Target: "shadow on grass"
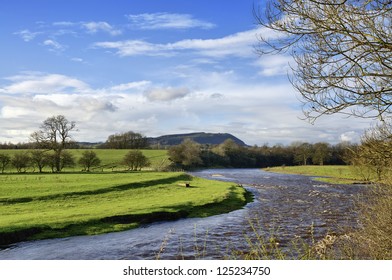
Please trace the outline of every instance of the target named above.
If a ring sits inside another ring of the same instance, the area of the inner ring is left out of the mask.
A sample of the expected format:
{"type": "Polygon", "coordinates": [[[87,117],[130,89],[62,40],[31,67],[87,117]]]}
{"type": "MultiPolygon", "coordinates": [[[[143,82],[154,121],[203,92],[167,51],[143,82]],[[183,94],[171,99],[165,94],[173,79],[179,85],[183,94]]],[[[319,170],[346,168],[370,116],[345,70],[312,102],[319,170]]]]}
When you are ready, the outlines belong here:
{"type": "MultiPolygon", "coordinates": [[[[135,228],[145,224],[149,224],[155,222],[172,221],[184,218],[197,217],[206,217],[214,215],[221,214],[240,209],[249,202],[253,201],[253,196],[250,192],[246,191],[244,197],[235,191],[236,187],[232,186],[227,196],[222,200],[202,205],[195,206],[191,203],[187,203],[173,206],[164,207],[162,211],[148,213],[136,214],[119,215],[67,225],[61,228],[52,228],[48,226],[37,227],[15,230],[11,232],[0,233],[0,246],[5,247],[10,244],[22,241],[53,238],[60,238],[81,235],[92,235],[125,230],[135,228]]],[[[171,178],[151,181],[149,183],[153,182],[166,183],[175,182],[185,178],[189,179],[186,174],[171,178]]],[[[131,184],[129,185],[141,187],[149,182],[142,183],[131,184]]],[[[120,188],[126,188],[124,185],[120,188]]]]}
{"type": "Polygon", "coordinates": [[[81,191],[65,193],[56,194],[43,196],[33,197],[26,197],[12,198],[0,199],[0,203],[4,204],[8,204],[25,203],[33,201],[42,201],[55,199],[62,198],[85,195],[95,195],[102,194],[119,191],[125,191],[131,189],[145,188],[156,185],[167,184],[172,184],[179,181],[187,181],[191,180],[190,175],[186,174],[182,174],[180,175],[161,179],[130,183],[117,186],[113,186],[106,188],[102,188],[94,190],[81,191]]]}

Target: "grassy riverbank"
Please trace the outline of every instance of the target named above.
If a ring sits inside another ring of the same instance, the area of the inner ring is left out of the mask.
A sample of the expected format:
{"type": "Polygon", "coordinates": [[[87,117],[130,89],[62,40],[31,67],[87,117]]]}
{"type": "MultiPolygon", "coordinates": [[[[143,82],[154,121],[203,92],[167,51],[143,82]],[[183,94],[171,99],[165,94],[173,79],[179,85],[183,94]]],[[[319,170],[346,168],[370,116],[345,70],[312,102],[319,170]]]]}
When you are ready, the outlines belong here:
{"type": "Polygon", "coordinates": [[[246,204],[247,194],[243,188],[227,182],[212,181],[193,177],[183,173],[173,172],[159,172],[105,173],[100,173],[26,174],[4,174],[0,176],[0,244],[7,244],[24,240],[72,236],[77,235],[89,235],[128,229],[137,227],[141,224],[162,220],[168,220],[189,217],[201,217],[213,215],[238,209],[246,204]],[[190,183],[190,187],[186,188],[184,183],[190,183]]]}
{"type": "Polygon", "coordinates": [[[331,183],[340,184],[348,184],[359,183],[363,181],[359,176],[355,174],[350,166],[338,165],[327,165],[321,166],[317,165],[309,165],[305,166],[289,166],[275,167],[263,169],[266,171],[289,174],[296,174],[303,175],[312,176],[316,177],[315,180],[331,183]]]}

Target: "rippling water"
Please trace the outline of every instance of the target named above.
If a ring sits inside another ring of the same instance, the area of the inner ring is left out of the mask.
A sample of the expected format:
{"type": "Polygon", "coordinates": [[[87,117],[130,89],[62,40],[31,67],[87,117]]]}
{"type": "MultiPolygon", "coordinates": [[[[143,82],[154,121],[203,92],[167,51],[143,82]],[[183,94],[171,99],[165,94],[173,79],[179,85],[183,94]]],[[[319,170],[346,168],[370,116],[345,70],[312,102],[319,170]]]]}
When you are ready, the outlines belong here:
{"type": "Polygon", "coordinates": [[[252,224],[259,232],[274,233],[283,247],[295,237],[300,236],[305,240],[311,238],[321,238],[329,233],[340,233],[358,226],[356,213],[353,209],[355,198],[365,190],[363,186],[332,185],[316,182],[305,176],[270,173],[255,169],[215,169],[195,172],[190,173],[196,176],[212,179],[229,181],[241,184],[254,194],[254,202],[248,204],[243,209],[224,214],[206,218],[184,219],[172,222],[155,223],[142,228],[121,232],[92,236],[85,236],[17,243],[4,250],[0,250],[0,259],[107,259],[206,259],[218,259],[231,256],[233,250],[248,252],[249,246],[246,240],[253,237],[255,233],[252,224]]]}

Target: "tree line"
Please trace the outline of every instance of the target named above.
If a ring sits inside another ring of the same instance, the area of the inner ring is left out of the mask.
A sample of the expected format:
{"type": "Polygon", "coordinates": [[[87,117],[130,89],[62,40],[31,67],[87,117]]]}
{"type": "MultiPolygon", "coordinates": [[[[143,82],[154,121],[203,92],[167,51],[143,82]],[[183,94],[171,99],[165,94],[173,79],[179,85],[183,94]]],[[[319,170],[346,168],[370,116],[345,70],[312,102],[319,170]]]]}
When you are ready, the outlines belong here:
{"type": "Polygon", "coordinates": [[[345,158],[347,149],[352,144],[346,143],[341,143],[336,145],[332,145],[322,142],[313,144],[300,142],[295,142],[288,146],[280,145],[268,146],[268,145],[248,147],[239,145],[230,139],[219,145],[214,146],[206,145],[201,145],[187,138],[179,145],[171,147],[168,152],[170,160],[178,167],[185,169],[203,167],[223,167],[246,168],[261,168],[274,166],[291,165],[302,165],[315,164],[319,165],[330,164],[346,164],[345,158]]]}
{"type": "MultiPolygon", "coordinates": [[[[30,150],[28,153],[24,152],[16,152],[11,155],[3,153],[0,153],[0,172],[3,173],[13,167],[17,173],[25,173],[29,168],[33,172],[43,173],[45,168],[49,168],[52,173],[62,172],[64,168],[75,168],[78,163],[84,172],[90,172],[92,168],[99,168],[104,169],[101,165],[101,160],[93,150],[85,150],[77,161],[70,151],[62,151],[58,162],[57,154],[47,150],[30,150]]],[[[147,167],[151,164],[148,158],[139,150],[132,150],[125,154],[120,164],[121,164],[125,167],[127,171],[138,171],[145,167],[147,167]]]]}
{"type": "MultiPolygon", "coordinates": [[[[150,148],[150,146],[147,137],[139,133],[131,131],[126,132],[113,134],[108,136],[107,140],[103,143],[93,144],[79,143],[70,138],[66,143],[67,149],[79,149],[89,147],[87,148],[108,149],[146,149],[150,148]]],[[[8,142],[0,143],[0,149],[33,149],[37,148],[37,140],[33,134],[30,138],[30,142],[16,143],[8,142]]]]}
{"type": "MultiPolygon", "coordinates": [[[[60,172],[67,167],[71,168],[76,166],[76,162],[74,156],[67,149],[75,147],[75,143],[71,137],[71,132],[76,129],[76,122],[70,121],[63,115],[57,115],[45,119],[39,129],[30,135],[30,143],[24,147],[31,149],[28,153],[24,152],[14,153],[12,157],[4,153],[0,153],[0,169],[3,174],[8,165],[12,165],[18,173],[26,172],[28,168],[33,168],[33,172],[37,168],[39,173],[43,172],[43,167],[49,167],[52,172],[60,172]]],[[[107,142],[113,147],[120,144],[119,148],[138,148],[143,147],[144,137],[137,133],[129,132],[128,133],[116,134],[109,137],[107,142]]],[[[149,161],[140,150],[134,150],[128,152],[124,157],[121,163],[129,169],[134,171],[150,165],[149,161]]],[[[83,152],[82,156],[78,160],[79,165],[83,167],[82,171],[90,172],[90,168],[99,166],[101,161],[93,150],[88,150],[83,152]]]]}

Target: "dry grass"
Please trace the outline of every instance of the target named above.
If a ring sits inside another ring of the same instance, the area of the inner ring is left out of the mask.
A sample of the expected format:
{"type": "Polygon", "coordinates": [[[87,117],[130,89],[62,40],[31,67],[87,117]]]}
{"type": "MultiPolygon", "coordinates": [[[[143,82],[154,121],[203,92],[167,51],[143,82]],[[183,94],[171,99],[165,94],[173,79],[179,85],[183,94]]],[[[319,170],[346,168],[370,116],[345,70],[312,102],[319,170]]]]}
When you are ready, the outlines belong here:
{"type": "Polygon", "coordinates": [[[345,239],[340,238],[338,245],[341,254],[345,256],[346,259],[361,259],[384,260],[392,260],[392,186],[383,186],[375,188],[372,192],[371,196],[361,203],[360,209],[361,207],[360,221],[362,225],[361,229],[346,236],[345,239]]]}

